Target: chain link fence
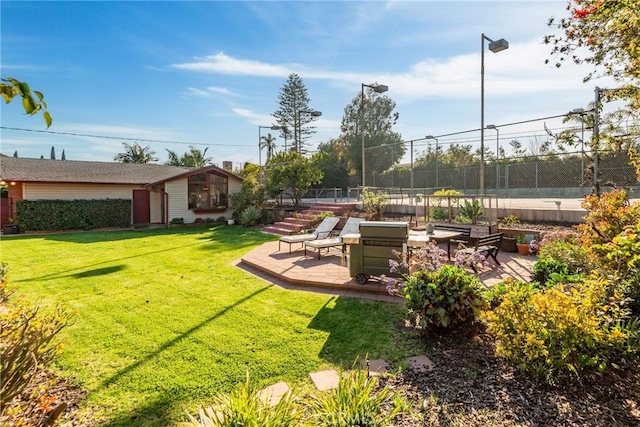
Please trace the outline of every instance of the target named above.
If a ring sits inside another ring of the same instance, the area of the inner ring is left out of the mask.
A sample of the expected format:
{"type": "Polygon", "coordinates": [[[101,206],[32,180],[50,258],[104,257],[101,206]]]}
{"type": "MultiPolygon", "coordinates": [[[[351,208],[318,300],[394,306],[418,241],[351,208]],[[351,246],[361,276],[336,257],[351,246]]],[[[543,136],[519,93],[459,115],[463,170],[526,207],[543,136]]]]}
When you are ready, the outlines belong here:
{"type": "MultiPolygon", "coordinates": [[[[596,165],[593,153],[582,154],[578,152],[551,156],[547,155],[505,158],[494,164],[486,164],[484,168],[485,194],[497,194],[502,197],[580,197],[590,193],[594,184],[593,175],[594,165],[597,172],[600,186],[637,187],[639,183],[628,155],[619,153],[602,151],[598,153],[596,165]]],[[[405,194],[413,188],[413,194],[429,194],[438,189],[454,189],[467,194],[479,194],[480,165],[457,167],[439,163],[438,167],[418,168],[413,169],[413,186],[411,186],[411,170],[389,171],[383,174],[373,174],[371,179],[372,187],[395,189],[405,194]]],[[[389,190],[393,193],[398,191],[389,190]]]]}

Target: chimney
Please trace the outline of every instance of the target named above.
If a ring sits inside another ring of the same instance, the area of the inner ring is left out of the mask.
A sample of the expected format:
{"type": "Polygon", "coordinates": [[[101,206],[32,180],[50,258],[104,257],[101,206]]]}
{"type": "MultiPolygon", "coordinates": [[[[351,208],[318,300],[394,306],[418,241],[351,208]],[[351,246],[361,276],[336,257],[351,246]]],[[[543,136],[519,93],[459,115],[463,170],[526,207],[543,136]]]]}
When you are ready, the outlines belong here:
{"type": "Polygon", "coordinates": [[[230,172],[232,171],[232,162],[230,161],[223,161],[223,169],[230,172]]]}

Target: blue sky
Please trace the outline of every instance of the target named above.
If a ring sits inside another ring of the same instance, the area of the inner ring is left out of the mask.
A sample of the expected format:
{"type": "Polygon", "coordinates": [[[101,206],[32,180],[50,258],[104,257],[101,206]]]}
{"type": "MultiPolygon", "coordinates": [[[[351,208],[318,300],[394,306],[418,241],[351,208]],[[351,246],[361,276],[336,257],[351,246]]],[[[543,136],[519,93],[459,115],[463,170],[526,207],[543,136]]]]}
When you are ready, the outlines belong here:
{"type": "MultiPolygon", "coordinates": [[[[1,76],[19,78],[44,94],[54,121],[51,131],[78,134],[105,135],[114,139],[27,132],[1,129],[2,153],[10,155],[17,149],[20,157],[48,157],[52,145],[70,160],[111,161],[122,149],[122,138],[183,142],[139,142],[156,152],[162,163],[167,159],[166,148],[181,154],[191,145],[208,151],[215,164],[229,159],[237,167],[246,161],[258,162],[258,127],[275,123],[271,115],[277,108],[277,94],[291,72],[298,73],[306,84],[311,101],[309,106],[324,113],[315,123],[318,132],[310,139],[311,146],[338,136],[344,108],[360,91],[361,83],[380,83],[390,86],[386,94],[395,101],[400,118],[395,128],[407,140],[480,128],[480,34],[509,40],[510,48],[494,55],[485,48],[485,122],[499,125],[565,113],[591,102],[596,82],[581,83],[590,67],[569,65],[560,69],[544,64],[550,49],[541,43],[549,16],[565,17],[565,1],[441,2],[271,2],[218,1],[184,2],[36,2],[0,1],[1,15],[1,76]]],[[[2,107],[2,127],[46,130],[42,118],[25,116],[18,103],[2,107]]],[[[501,139],[544,137],[543,121],[528,125],[501,128],[501,139]]],[[[479,132],[441,139],[440,143],[464,142],[479,145],[479,132]]],[[[485,137],[489,147],[495,147],[495,131],[488,130],[485,137]]],[[[551,119],[547,126],[560,126],[551,119]]]]}

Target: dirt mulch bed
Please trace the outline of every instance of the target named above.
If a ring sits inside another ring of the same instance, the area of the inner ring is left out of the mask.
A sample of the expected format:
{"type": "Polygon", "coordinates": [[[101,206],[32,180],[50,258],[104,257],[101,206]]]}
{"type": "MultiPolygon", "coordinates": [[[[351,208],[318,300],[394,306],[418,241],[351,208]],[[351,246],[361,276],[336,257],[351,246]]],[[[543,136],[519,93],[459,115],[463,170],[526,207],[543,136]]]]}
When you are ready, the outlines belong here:
{"type": "Polygon", "coordinates": [[[504,360],[494,356],[494,345],[490,338],[478,327],[458,339],[442,338],[433,340],[428,347],[434,352],[429,356],[436,366],[434,370],[423,373],[407,370],[397,375],[382,378],[380,385],[386,385],[405,396],[412,404],[414,413],[395,420],[394,425],[404,427],[424,425],[435,426],[604,426],[640,426],[640,371],[637,364],[631,364],[618,371],[611,370],[602,375],[589,375],[580,379],[574,378],[557,387],[550,387],[539,384],[520,372],[504,360]]]}
{"type": "MultiPolygon", "coordinates": [[[[12,406],[19,406],[25,409],[21,414],[23,424],[16,425],[50,425],[49,423],[68,417],[77,412],[80,404],[86,397],[86,392],[66,379],[58,376],[48,370],[37,372],[25,390],[14,401],[12,406]],[[55,412],[58,407],[61,411],[56,419],[51,420],[51,414],[55,412]]],[[[17,421],[16,416],[7,415],[6,417],[0,417],[0,425],[13,426],[17,421]]]]}

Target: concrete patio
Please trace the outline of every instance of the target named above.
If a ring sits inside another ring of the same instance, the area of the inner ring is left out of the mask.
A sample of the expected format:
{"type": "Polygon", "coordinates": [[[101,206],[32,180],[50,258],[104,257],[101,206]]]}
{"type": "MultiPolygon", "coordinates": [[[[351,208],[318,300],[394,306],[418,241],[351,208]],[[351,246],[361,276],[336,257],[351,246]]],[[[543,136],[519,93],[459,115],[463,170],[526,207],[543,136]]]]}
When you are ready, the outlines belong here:
{"type": "MultiPolygon", "coordinates": [[[[286,246],[278,251],[278,241],[263,244],[244,255],[239,262],[239,266],[256,275],[279,286],[286,288],[304,290],[392,302],[403,302],[403,299],[388,295],[384,285],[372,279],[363,285],[358,284],[350,275],[347,260],[343,258],[340,250],[333,250],[319,259],[315,253],[308,253],[305,257],[304,248],[293,246],[291,254],[286,246]]],[[[515,253],[508,253],[500,251],[498,255],[498,259],[501,265],[496,267],[489,258],[491,266],[480,270],[477,275],[484,284],[489,287],[509,277],[524,281],[530,281],[532,267],[538,258],[534,255],[522,256],[515,253]]],[[[439,246],[446,250],[446,243],[439,246]]]]}

